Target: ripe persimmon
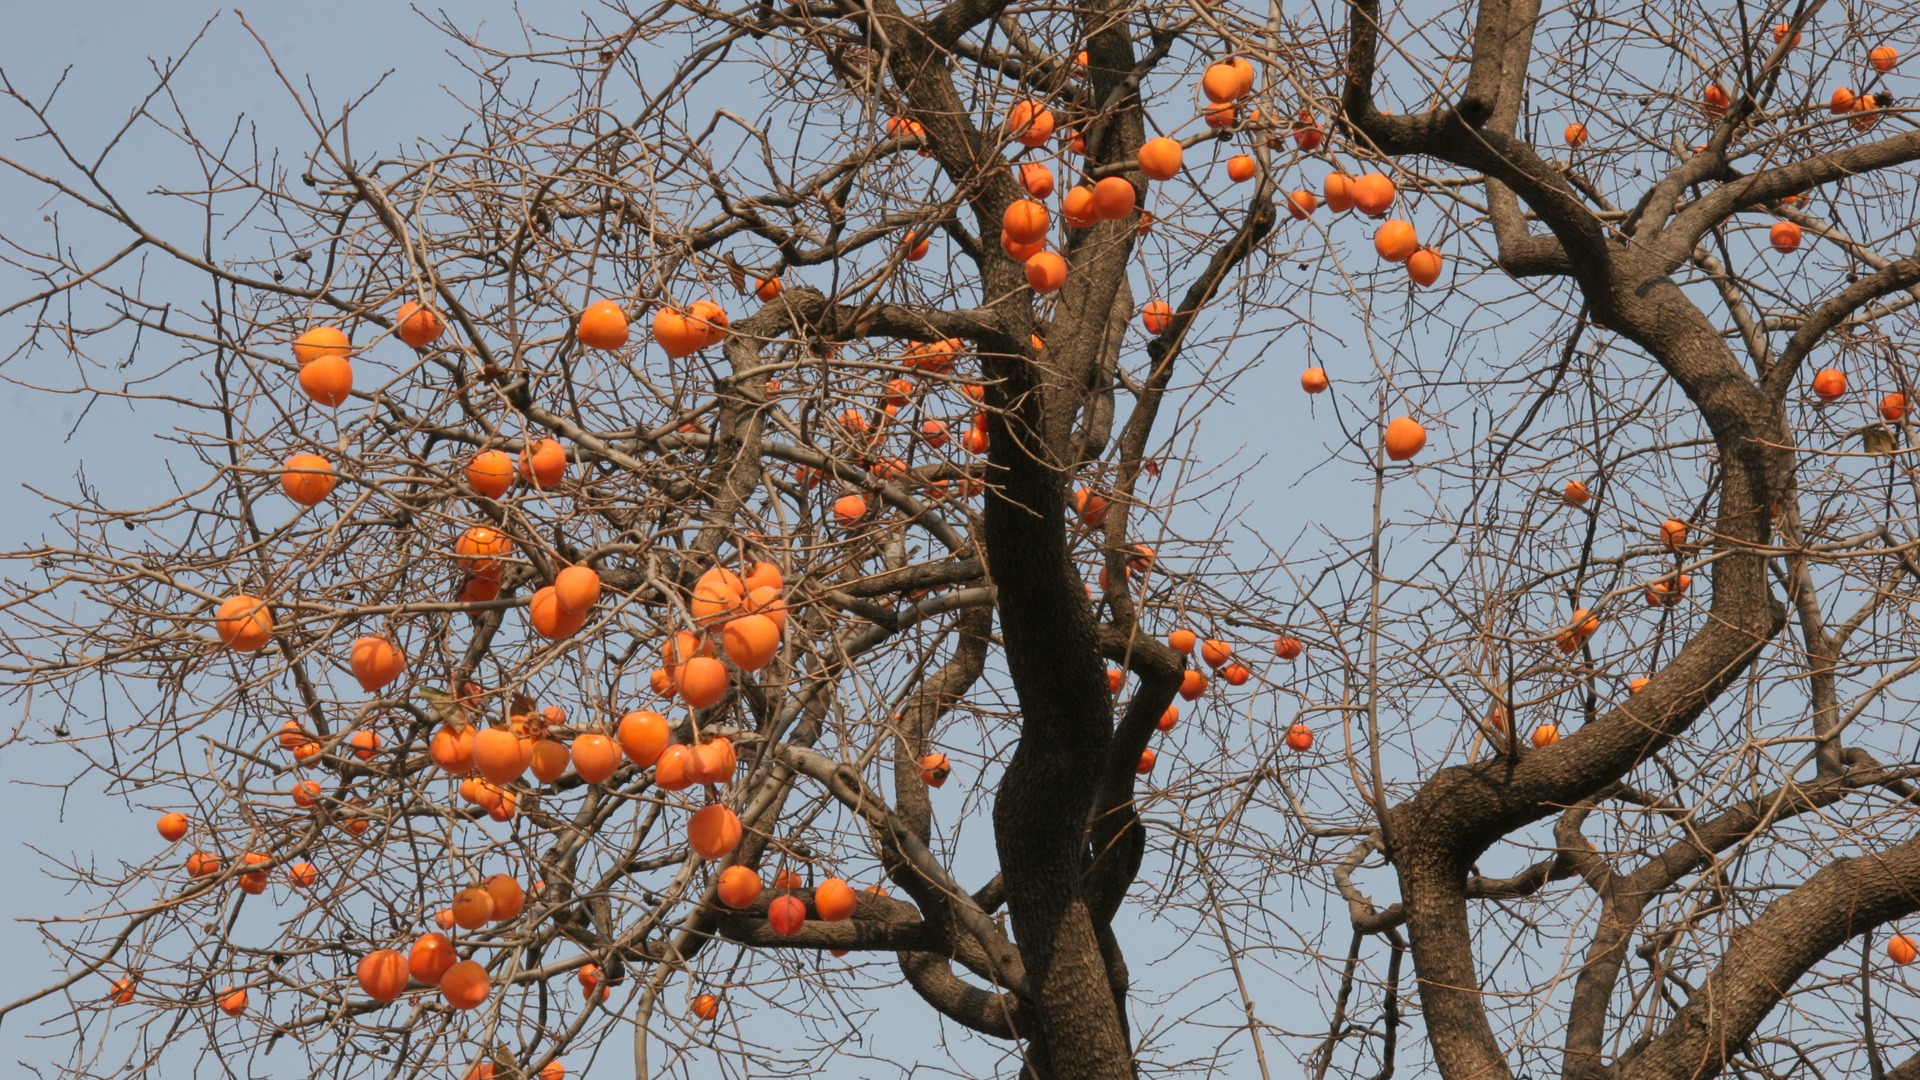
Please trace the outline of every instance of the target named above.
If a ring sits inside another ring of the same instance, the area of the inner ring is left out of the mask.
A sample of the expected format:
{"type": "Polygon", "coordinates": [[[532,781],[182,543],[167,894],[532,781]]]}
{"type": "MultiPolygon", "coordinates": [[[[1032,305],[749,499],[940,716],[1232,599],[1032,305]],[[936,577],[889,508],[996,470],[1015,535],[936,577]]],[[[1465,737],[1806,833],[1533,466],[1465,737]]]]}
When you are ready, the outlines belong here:
{"type": "Polygon", "coordinates": [[[602,591],[600,575],[590,567],[582,565],[573,565],[561,569],[556,575],[554,583],[555,597],[562,611],[570,614],[587,611],[597,602],[602,591]]]}
{"type": "Polygon", "coordinates": [[[504,785],[519,779],[525,772],[528,764],[522,753],[519,737],[508,729],[488,727],[475,732],[473,743],[473,762],[483,778],[497,785],[504,785]]]}
{"type": "Polygon", "coordinates": [[[770,902],[767,915],[769,925],[778,936],[789,937],[797,933],[804,924],[806,917],[806,908],[804,903],[796,897],[783,895],[770,902]]]}
{"type": "Polygon", "coordinates": [[[1177,176],[1182,166],[1183,146],[1178,140],[1162,136],[1147,140],[1136,153],[1137,161],[1143,174],[1156,181],[1168,181],[1177,176]]]}
{"type": "Polygon", "coordinates": [[[1003,234],[1015,243],[1026,244],[1043,241],[1050,227],[1050,215],[1045,205],[1033,198],[1011,202],[1003,216],[1003,234]]]}
{"type": "Polygon", "coordinates": [[[557,640],[568,637],[577,632],[584,626],[590,612],[585,609],[574,612],[567,611],[561,604],[553,586],[545,586],[535,591],[528,605],[529,622],[537,634],[549,640],[557,640]]]}
{"type": "Polygon", "coordinates": [[[1826,368],[1817,372],[1812,382],[1812,387],[1816,395],[1826,402],[1832,402],[1844,395],[1847,387],[1846,375],[1837,368],[1826,368]]]}
{"type": "Polygon", "coordinates": [[[518,462],[519,471],[536,490],[550,489],[558,485],[564,477],[567,463],[565,450],[559,442],[551,438],[542,438],[528,442],[520,452],[518,462]]]}
{"type": "Polygon", "coordinates": [[[723,307],[712,299],[701,299],[692,302],[688,307],[687,314],[690,326],[698,338],[701,348],[718,344],[725,340],[730,324],[729,318],[723,307]]]}
{"type": "Polygon", "coordinates": [[[157,830],[162,837],[170,842],[176,842],[185,836],[189,830],[190,822],[186,815],[176,812],[169,812],[161,815],[157,823],[157,830]]]}
{"type": "Polygon", "coordinates": [[[370,760],[376,755],[381,746],[381,739],[377,733],[369,730],[361,730],[353,733],[350,737],[347,744],[356,758],[363,761],[370,760]]]}
{"type": "Polygon", "coordinates": [[[489,498],[499,498],[511,488],[515,470],[512,458],[501,450],[485,450],[475,455],[465,468],[464,475],[469,485],[478,493],[489,498]]]}
{"type": "Polygon", "coordinates": [[[667,746],[654,763],[654,783],[656,787],[669,792],[684,790],[697,782],[693,775],[698,766],[692,748],[684,744],[676,743],[667,746]]]}
{"type": "Polygon", "coordinates": [[[926,755],[919,759],[920,779],[930,787],[938,788],[944,785],[951,773],[951,767],[947,754],[935,752],[926,755]]]}
{"type": "Polygon", "coordinates": [[[1208,682],[1206,675],[1196,669],[1187,669],[1182,674],[1182,680],[1177,692],[1182,699],[1189,701],[1194,701],[1204,695],[1207,688],[1208,682]]]}
{"type": "Polygon", "coordinates": [[[362,958],[357,967],[358,980],[363,990],[375,1000],[384,1003],[394,1001],[405,989],[410,978],[407,959],[396,950],[380,949],[371,952],[362,958]]]}
{"type": "Polygon", "coordinates": [[[531,769],[537,781],[542,784],[550,784],[564,774],[572,761],[569,746],[563,741],[554,737],[540,738],[534,742],[531,769]]]}
{"type": "Polygon", "coordinates": [[[1063,286],[1067,277],[1068,269],[1065,260],[1056,252],[1043,250],[1025,261],[1026,278],[1033,291],[1042,295],[1051,294],[1063,286]]]}
{"type": "Polygon", "coordinates": [[[328,408],[336,408],[351,396],[353,382],[351,364],[342,355],[321,355],[300,369],[298,381],[304,393],[314,402],[328,408]]]}
{"type": "Polygon", "coordinates": [[[1384,435],[1384,446],[1388,459],[1396,461],[1406,461],[1417,455],[1426,443],[1426,433],[1424,427],[1408,417],[1399,417],[1389,422],[1384,435]]]}
{"type": "Polygon", "coordinates": [[[689,746],[691,761],[688,771],[690,778],[696,783],[722,785],[731,782],[738,765],[738,757],[730,739],[723,736],[711,739],[701,744],[689,746]]]}
{"type": "Polygon", "coordinates": [[[723,857],[737,847],[742,837],[742,825],[736,813],[729,807],[716,803],[702,808],[691,817],[687,826],[689,846],[704,859],[710,861],[723,857]]]}
{"type": "Polygon", "coordinates": [[[625,714],[620,721],[617,734],[622,749],[638,768],[653,766],[668,746],[670,739],[670,729],[665,717],[658,713],[646,710],[637,710],[625,714]]]}
{"type": "Polygon", "coordinates": [[[486,879],[482,887],[492,901],[491,921],[504,922],[514,919],[524,910],[526,894],[519,882],[509,874],[495,874],[486,879]]]}
{"type": "Polygon", "coordinates": [[[388,639],[378,636],[363,636],[355,641],[350,652],[350,667],[357,682],[369,693],[377,691],[391,683],[403,673],[406,665],[406,655],[388,639]]]}
{"type": "Polygon", "coordinates": [[[446,328],[446,321],[437,310],[414,301],[408,301],[402,305],[395,317],[396,332],[403,342],[414,349],[421,349],[438,339],[446,328]]]}
{"type": "Polygon", "coordinates": [[[494,903],[492,896],[483,888],[474,887],[461,890],[455,896],[450,907],[454,923],[462,929],[477,930],[493,919],[494,903]]]}
{"type": "Polygon", "coordinates": [[[707,628],[731,618],[737,613],[744,602],[746,587],[744,581],[733,571],[724,567],[712,567],[697,579],[689,600],[689,611],[697,625],[707,628]]]}
{"type": "Polygon", "coordinates": [[[1251,75],[1250,64],[1243,81],[1243,73],[1230,61],[1219,61],[1208,66],[1203,73],[1201,88],[1208,100],[1217,103],[1231,102],[1242,96],[1250,89],[1251,75]]]}
{"type": "Polygon", "coordinates": [[[1014,105],[1008,112],[1006,127],[1008,134],[1027,147],[1036,148],[1045,144],[1055,130],[1055,118],[1049,109],[1035,101],[1022,101],[1014,105]]]}
{"type": "Polygon", "coordinates": [[[1336,172],[1328,174],[1323,184],[1324,203],[1332,213],[1345,213],[1355,206],[1354,178],[1345,173],[1336,172]]]}
{"type": "Polygon", "coordinates": [[[1100,528],[1104,523],[1111,505],[1108,498],[1089,488],[1081,488],[1076,490],[1074,497],[1074,508],[1082,524],[1088,528],[1100,528]]]}
{"type": "Polygon", "coordinates": [[[716,895],[723,904],[736,909],[745,908],[753,904],[763,890],[763,883],[757,873],[747,866],[735,865],[727,868],[720,873],[716,885],[716,895]]]}
{"type": "Polygon", "coordinates": [[[702,348],[704,336],[685,314],[674,307],[663,307],[655,314],[652,324],[653,336],[671,360],[690,355],[702,348]]]}
{"type": "Polygon", "coordinates": [[[347,335],[336,326],[324,325],[311,328],[300,335],[293,341],[293,351],[297,362],[303,367],[324,356],[331,356],[344,359],[351,354],[351,344],[347,335]]]}
{"type": "Polygon", "coordinates": [[[1704,87],[1701,94],[1701,102],[1703,111],[1708,118],[1716,120],[1726,115],[1731,105],[1731,100],[1726,90],[1716,82],[1709,82],[1704,87]]]}
{"type": "Polygon", "coordinates": [[[457,539],[454,549],[456,559],[473,577],[497,580],[504,569],[499,557],[512,551],[512,541],[496,529],[486,526],[472,526],[457,539]]]}
{"type": "Polygon", "coordinates": [[[1055,179],[1051,170],[1044,164],[1036,162],[1028,162],[1018,166],[1017,175],[1024,189],[1035,199],[1044,199],[1050,196],[1055,189],[1055,179]]]}
{"type": "Polygon", "coordinates": [[[486,1001],[491,991],[490,977],[482,965],[471,959],[453,964],[443,975],[438,985],[445,999],[454,1009],[469,1010],[477,1007],[486,1001]]]}
{"type": "MultiPolygon", "coordinates": [[[[1313,114],[1306,110],[1300,110],[1300,119],[1294,120],[1294,145],[1309,154],[1321,148],[1321,142],[1327,142],[1327,130],[1313,120],[1313,114]]],[[[1254,117],[1260,117],[1260,110],[1254,110],[1254,117]]]]}
{"type": "Polygon", "coordinates": [[[333,465],[321,455],[303,452],[290,455],[284,463],[280,483],[284,494],[299,505],[311,507],[326,499],[337,483],[337,476],[333,465]]]}
{"type": "Polygon", "coordinates": [[[576,329],[576,338],[586,347],[601,350],[614,350],[625,346],[629,338],[629,321],[624,311],[614,301],[602,299],[591,304],[580,315],[576,329]]]}
{"type": "Polygon", "coordinates": [[[442,770],[457,776],[464,776],[473,770],[473,747],[474,731],[470,728],[457,729],[444,727],[434,733],[429,742],[430,757],[442,770]]]}
{"type": "Polygon", "coordinates": [[[723,645],[728,657],[737,666],[746,671],[757,671],[766,666],[778,652],[780,643],[780,628],[766,615],[745,615],[729,620],[722,629],[723,645]]]}
{"type": "Polygon", "coordinates": [[[857,893],[840,877],[830,877],[821,882],[815,889],[814,900],[815,911],[823,921],[840,921],[849,918],[857,907],[857,893]]]}
{"type": "Polygon", "coordinates": [[[450,940],[443,933],[429,932],[416,939],[408,955],[408,968],[412,977],[427,985],[437,987],[445,974],[458,959],[450,940]]]}
{"type": "Polygon", "coordinates": [[[1208,639],[1201,644],[1201,656],[1204,662],[1211,668],[1218,669],[1232,657],[1232,649],[1228,643],[1215,639],[1208,639]]]}
{"type": "Polygon", "coordinates": [[[843,527],[850,527],[866,515],[868,508],[866,500],[857,494],[847,494],[836,500],[832,507],[835,517],[843,527]]]}
{"type": "Polygon", "coordinates": [[[271,638],[273,621],[265,601],[247,594],[237,594],[221,603],[215,616],[215,630],[220,639],[229,647],[242,652],[254,652],[264,647],[271,638]]]}
{"type": "Polygon", "coordinates": [[[619,768],[621,761],[621,748],[613,740],[602,734],[590,732],[575,736],[570,749],[573,766],[577,775],[585,783],[599,783],[611,777],[619,768]]]}
{"type": "Polygon", "coordinates": [[[1393,204],[1397,195],[1397,190],[1392,180],[1383,174],[1376,172],[1362,175],[1352,182],[1352,201],[1354,206],[1370,217],[1380,218],[1384,216],[1393,204]]]}
{"type": "Polygon", "coordinates": [[[1436,250],[1430,247],[1419,247],[1407,258],[1405,263],[1409,278],[1422,287],[1433,285],[1441,275],[1444,263],[1443,256],[1436,250]]]}
{"type": "Polygon", "coordinates": [[[1141,315],[1142,325],[1148,333],[1156,335],[1162,333],[1172,325],[1173,317],[1172,308],[1163,300],[1155,299],[1150,301],[1143,307],[1141,315]]]}
{"type": "Polygon", "coordinates": [[[1062,198],[1061,207],[1062,216],[1069,228],[1087,228],[1096,221],[1093,211],[1093,188],[1083,184],[1070,188],[1062,198]]]}
{"type": "Polygon", "coordinates": [[[704,709],[717,703],[725,696],[730,680],[726,667],[713,657],[699,656],[690,659],[682,665],[676,677],[676,683],[683,700],[693,709],[704,709]]]}
{"type": "Polygon", "coordinates": [[[1397,263],[1406,261],[1419,247],[1418,237],[1412,225],[1406,221],[1395,219],[1383,223],[1375,232],[1374,245],[1378,254],[1387,261],[1397,263]]]}

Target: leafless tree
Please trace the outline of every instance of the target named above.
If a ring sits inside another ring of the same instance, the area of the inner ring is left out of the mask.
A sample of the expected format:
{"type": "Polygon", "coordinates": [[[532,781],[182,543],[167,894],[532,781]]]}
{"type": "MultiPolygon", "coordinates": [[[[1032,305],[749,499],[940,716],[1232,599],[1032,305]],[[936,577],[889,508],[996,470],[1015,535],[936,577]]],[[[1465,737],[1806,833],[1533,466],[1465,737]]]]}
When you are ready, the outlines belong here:
{"type": "Polygon", "coordinates": [[[74,1076],[143,1075],[171,1055],[301,1054],[314,1076],[412,1075],[479,1064],[519,1077],[629,1041],[636,1076],[701,1073],[811,1074],[841,1056],[887,986],[904,986],[967,1038],[896,1068],[1001,1069],[1037,1079],[1177,1074],[1603,1078],[1920,1074],[1905,918],[1920,907],[1910,684],[1920,660],[1912,419],[1919,137],[1893,50],[1920,37],[1920,14],[1900,5],[1646,6],[1489,0],[1443,8],[950,4],[608,5],[577,35],[534,32],[509,51],[441,22],[472,77],[466,127],[382,157],[351,141],[353,119],[380,100],[324,103],[281,75],[312,129],[305,159],[285,165],[168,107],[167,70],[128,130],[190,146],[202,175],[152,182],[205,221],[201,236],[171,233],[107,180],[116,146],[72,143],[47,88],[3,88],[32,137],[1,160],[48,191],[47,231],[9,238],[8,263],[42,285],[1,309],[25,329],[11,366],[52,351],[75,373],[56,390],[168,417],[175,489],[128,508],[79,490],[54,497],[56,535],[8,558],[6,686],[81,763],[73,783],[191,819],[188,837],[139,864],[58,866],[92,903],[38,923],[69,969],[0,1018],[48,1009],[74,1076]],[[668,783],[644,753],[595,784],[566,768],[496,787],[452,774],[429,748],[439,731],[503,729],[557,747],[640,710],[662,710],[679,745],[730,739],[739,764],[709,784],[668,783]],[[420,982],[384,1005],[355,976],[370,951],[410,948],[461,891],[498,874],[529,888],[524,912],[456,936],[492,984],[472,1010],[420,982]],[[752,671],[731,646],[725,697],[697,710],[665,700],[713,631],[715,569],[777,566],[787,621],[776,658],[752,671]],[[1278,412],[1326,446],[1300,496],[1238,488],[1219,431],[1271,431],[1278,412]],[[351,337],[352,395],[325,407],[290,345],[315,326],[351,337]],[[465,469],[486,450],[530,459],[545,438],[563,448],[565,475],[486,497],[465,469]],[[573,565],[593,567],[605,590],[577,629],[535,633],[540,591],[573,565]],[[1067,269],[1056,292],[1004,231],[1032,195],[1053,208],[1045,242],[1067,269]],[[710,802],[736,810],[745,835],[717,862],[688,849],[688,813],[710,802]],[[228,647],[215,612],[236,594],[264,599],[273,630],[258,652],[228,647]],[[348,676],[352,643],[372,634],[405,650],[405,675],[370,692],[348,676]],[[1142,984],[1148,915],[1188,954],[1181,987],[1142,984]],[[291,454],[321,456],[338,482],[310,509],[286,499],[291,454]],[[593,301],[613,301],[639,332],[611,349],[577,320],[593,301]],[[395,322],[404,302],[440,312],[446,332],[409,347],[395,322]],[[864,889],[850,918],[821,918],[819,887],[841,877],[864,889]],[[719,871],[740,865],[768,886],[749,903],[720,899],[719,871]],[[1185,170],[1150,182],[1143,144],[1177,139],[1185,170]],[[508,539],[497,567],[456,542],[477,526],[508,539]],[[1389,421],[1421,423],[1432,445],[1388,453],[1389,421]],[[740,1018],[756,1007],[790,1014],[779,1045],[740,1018]],[[1241,520],[1250,506],[1296,533],[1281,542],[1241,520]],[[662,355],[689,314],[706,346],[662,355]],[[1304,367],[1331,392],[1275,397],[1304,367]],[[1320,995],[1322,1016],[1300,1018],[1288,982],[1320,995]],[[807,904],[797,930],[771,909],[789,896],[807,904]],[[77,218],[99,248],[62,239],[77,218]]]}

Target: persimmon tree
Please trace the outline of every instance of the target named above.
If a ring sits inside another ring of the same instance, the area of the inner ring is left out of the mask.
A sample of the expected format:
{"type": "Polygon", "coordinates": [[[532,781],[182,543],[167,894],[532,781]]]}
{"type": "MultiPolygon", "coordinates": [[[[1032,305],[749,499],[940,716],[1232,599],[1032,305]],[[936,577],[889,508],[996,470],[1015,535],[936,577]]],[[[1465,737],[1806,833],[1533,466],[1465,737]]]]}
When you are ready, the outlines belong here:
{"type": "Polygon", "coordinates": [[[170,235],[108,181],[114,144],[75,145],[47,88],[5,87],[34,138],[4,160],[104,237],[99,251],[16,235],[9,262],[41,283],[5,309],[26,327],[20,357],[55,351],[78,376],[59,390],[169,415],[174,488],[132,508],[61,495],[47,540],[10,557],[7,686],[112,796],[164,818],[146,861],[67,868],[93,906],[40,924],[67,970],[0,1016],[67,1003],[45,1026],[72,1043],[76,1075],[136,1075],[168,1053],[303,1055],[314,1075],[695,1071],[813,1072],[849,1049],[847,1003],[901,985],[971,1043],[933,1055],[1039,1079],[1173,1073],[1619,1077],[1919,1073],[1904,918],[1920,907],[1908,677],[1920,666],[1911,454],[1916,126],[1896,93],[1916,15],[1897,5],[1648,8],[1490,0],[1445,9],[952,5],[874,4],[603,7],[579,34],[529,34],[513,51],[443,23],[472,78],[470,124],[403,149],[356,146],[346,109],[278,78],[310,122],[300,163],[278,168],[149,101],[132,124],[192,147],[204,174],[163,188],[206,219],[202,235],[170,235]],[[1217,472],[1226,430],[1254,446],[1321,444],[1303,495],[1240,492],[1217,472]],[[1139,927],[1146,913],[1191,947],[1172,960],[1139,927]],[[773,1045],[746,1020],[756,1009],[805,1034],[773,1045]],[[1143,991],[1142,954],[1188,989],[1143,991]]]}

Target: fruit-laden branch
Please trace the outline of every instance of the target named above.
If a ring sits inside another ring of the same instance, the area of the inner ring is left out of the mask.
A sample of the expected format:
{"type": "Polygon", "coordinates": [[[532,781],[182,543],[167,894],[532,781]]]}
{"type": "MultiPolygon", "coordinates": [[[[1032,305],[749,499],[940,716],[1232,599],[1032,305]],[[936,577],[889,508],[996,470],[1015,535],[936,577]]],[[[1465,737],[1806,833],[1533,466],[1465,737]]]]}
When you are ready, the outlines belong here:
{"type": "Polygon", "coordinates": [[[1027,991],[1027,976],[1020,954],[920,839],[854,771],[816,751],[785,744],[775,751],[783,763],[818,782],[840,803],[860,816],[878,835],[883,836],[913,873],[896,875],[895,880],[918,900],[925,895],[924,906],[950,913],[955,925],[978,944],[981,974],[1024,995],[1027,991]]]}
{"type": "Polygon", "coordinates": [[[1888,294],[1920,283],[1920,258],[1903,258],[1851,284],[1807,315],[1783,348],[1777,361],[1762,377],[1762,386],[1769,395],[1783,397],[1796,380],[1802,364],[1828,333],[1859,309],[1888,294]]]}
{"type": "Polygon", "coordinates": [[[1499,103],[1502,74],[1510,69],[1508,37],[1515,34],[1523,53],[1532,33],[1532,19],[1513,20],[1514,6],[1535,6],[1533,0],[1490,0],[1481,6],[1473,51],[1469,93],[1457,107],[1437,109],[1411,117],[1381,115],[1373,101],[1373,83],[1377,69],[1381,16],[1379,0],[1355,0],[1348,18],[1347,78],[1341,95],[1347,125],[1387,155],[1423,154],[1484,173],[1487,179],[1524,199],[1553,231],[1553,236],[1530,235],[1516,205],[1490,197],[1500,268],[1517,277],[1604,273],[1608,265],[1603,227],[1557,170],[1509,132],[1484,127],[1499,103]]]}
{"type": "Polygon", "coordinates": [[[1874,142],[1830,152],[1763,171],[1719,185],[1690,204],[1655,236],[1648,236],[1656,222],[1647,219],[1636,232],[1675,265],[1679,265],[1703,235],[1738,212],[1777,201],[1782,198],[1846,178],[1920,160],[1920,130],[1874,142]]]}

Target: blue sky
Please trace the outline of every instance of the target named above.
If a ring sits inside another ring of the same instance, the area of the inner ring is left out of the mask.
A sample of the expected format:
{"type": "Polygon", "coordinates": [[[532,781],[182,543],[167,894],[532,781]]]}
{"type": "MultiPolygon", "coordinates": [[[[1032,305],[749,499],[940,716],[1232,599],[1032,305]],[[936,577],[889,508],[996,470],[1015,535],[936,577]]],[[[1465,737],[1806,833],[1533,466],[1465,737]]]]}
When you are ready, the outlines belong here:
{"type": "MultiPolygon", "coordinates": [[[[1470,294],[1408,293],[1375,260],[1360,222],[1317,220],[1335,233],[1340,265],[1362,288],[1381,283],[1369,323],[1323,264],[1272,263],[1252,289],[1267,307],[1255,329],[1218,357],[1221,380],[1202,383],[1163,424],[1192,462],[1165,484],[1199,497],[1173,524],[1186,537],[1218,531],[1237,542],[1239,564],[1257,568],[1240,586],[1271,598],[1276,618],[1310,619],[1292,606],[1310,583],[1304,554],[1365,532],[1371,509],[1370,473],[1334,450],[1346,431],[1372,430],[1377,386],[1393,408],[1451,407],[1452,427],[1433,425],[1428,460],[1467,447],[1532,402],[1528,363],[1553,354],[1559,324],[1542,313],[1566,293],[1548,288],[1543,305],[1496,276],[1469,283],[1470,294]],[[1331,369],[1343,392],[1308,401],[1296,383],[1309,352],[1331,369]],[[1219,395],[1219,407],[1193,426],[1193,410],[1219,395]],[[1467,328],[1457,338],[1439,313],[1467,328]]],[[[469,85],[438,33],[402,4],[357,2],[248,9],[248,18],[283,70],[330,111],[386,79],[353,124],[355,148],[396,148],[466,120],[447,88],[469,85]]],[[[201,27],[179,4],[101,3],[25,8],[6,15],[0,67],[16,89],[38,100],[68,71],[51,113],[82,154],[92,154],[152,84],[148,58],[176,57],[201,27]]],[[[34,542],[46,522],[46,504],[23,485],[69,497],[86,481],[108,504],[139,505],[175,481],[161,436],[177,417],[162,406],[103,403],[81,417],[82,399],[4,389],[0,407],[14,450],[14,484],[0,488],[0,539],[9,549],[34,542]]],[[[143,860],[159,845],[141,799],[101,799],[97,773],[67,788],[25,785],[73,776],[75,759],[64,749],[15,745],[0,753],[0,779],[12,781],[14,820],[59,825],[15,832],[2,842],[13,866],[35,867],[53,859],[143,860]]],[[[1276,877],[1263,894],[1276,948],[1243,956],[1262,1020],[1283,1030],[1265,1043],[1275,1073],[1289,1076],[1324,1022],[1326,968],[1300,962],[1300,950],[1344,951],[1344,909],[1324,902],[1320,882],[1276,877]]],[[[1560,480],[1614,465],[1643,482],[1601,499],[1603,554],[1645,543],[1646,526],[1672,512],[1664,500],[1699,488],[1686,460],[1673,468],[1619,464],[1607,439],[1584,445],[1576,429],[1524,450],[1515,460],[1542,471],[1488,500],[1525,520],[1540,544],[1565,543],[1587,520],[1556,502],[1560,480]]],[[[296,162],[314,140],[237,15],[207,7],[214,24],[171,89],[203,142],[227,139],[235,113],[246,113],[241,135],[296,162]]],[[[1150,1027],[1158,1010],[1181,1014],[1224,986],[1206,925],[1189,937],[1151,916],[1156,886],[1189,898],[1191,882],[1155,865],[1123,918],[1139,997],[1136,1028],[1150,1027]]],[[[1440,507],[1474,484],[1485,454],[1473,451],[1448,470],[1400,471],[1383,504],[1394,535],[1388,570],[1421,567],[1453,534],[1440,507]],[[1421,533],[1419,514],[1435,512],[1437,524],[1421,533]]],[[[1339,697],[1337,678],[1243,699],[1234,712],[1183,726],[1164,768],[1190,768],[1258,741],[1236,735],[1339,697]]],[[[1458,747],[1444,688],[1426,687],[1390,709],[1386,770],[1406,780],[1424,763],[1458,747]]],[[[935,1040],[932,1013],[905,994],[867,996],[882,1011],[847,1021],[876,1059],[916,1057],[935,1040]]],[[[117,150],[106,173],[128,193],[194,182],[195,162],[181,147],[144,131],[117,150]]],[[[579,5],[479,1],[457,7],[458,22],[503,45],[520,39],[519,20],[557,31],[581,25],[579,5]]],[[[0,923],[0,999],[43,985],[63,958],[48,956],[25,923],[0,923]]],[[[1224,1073],[1252,1075],[1245,1036],[1230,1029],[1238,1004],[1222,998],[1207,1016],[1229,1026],[1183,1029],[1164,1055],[1173,1061],[1234,1053],[1224,1073]]],[[[32,247],[48,242],[44,197],[12,172],[0,172],[0,234],[32,247]]],[[[18,872],[0,899],[0,916],[72,914],[79,900],[59,880],[18,872]]],[[[1643,360],[1606,353],[1618,399],[1664,406],[1663,387],[1643,360]]],[[[8,360],[7,376],[55,385],[71,382],[73,368],[54,341],[8,360]]],[[[64,1060],[66,1048],[29,1040],[40,1008],[0,1025],[0,1059],[64,1060]]],[[[1447,280],[1470,265],[1476,221],[1447,221],[1430,201],[1420,221],[1452,244],[1447,280]]],[[[1178,237],[1159,235],[1146,248],[1143,272],[1175,283],[1192,258],[1178,237]]],[[[52,162],[48,143],[15,143],[25,119],[11,106],[0,111],[0,144],[23,161],[52,162]]],[[[1295,778],[1319,807],[1350,800],[1341,771],[1295,778]]],[[[155,259],[155,290],[196,303],[205,286],[155,259]]],[[[119,240],[68,212],[66,239],[81,250],[106,250],[119,240]]],[[[744,1007],[730,1019],[778,1043],[777,1009],[744,1007]]],[[[191,240],[199,224],[149,197],[140,203],[191,240]]],[[[988,838],[976,820],[962,842],[970,881],[988,838]]],[[[1556,401],[1550,416],[1603,422],[1570,392],[1556,401]]],[[[1532,856],[1515,845],[1490,854],[1480,867],[1491,875],[1532,856]]],[[[596,1076],[623,1075],[624,1033],[617,1033],[596,1076]]],[[[1179,804],[1160,800],[1147,808],[1168,826],[1193,827],[1179,804]]],[[[166,365],[168,342],[148,343],[131,372],[166,365]]],[[[0,266],[0,302],[30,287],[16,272],[0,266]]],[[[1322,752],[1338,744],[1336,714],[1317,713],[1322,752]]],[[[854,1057],[842,1071],[849,1075],[897,1075],[854,1057]]],[[[733,83],[714,92],[749,104],[758,87],[733,83]]],[[[21,338],[24,312],[0,324],[6,346],[21,338]]],[[[953,806],[970,795],[960,775],[939,796],[953,806]]],[[[1196,184],[1210,174],[1203,154],[1189,153],[1196,184]]],[[[1544,107],[1538,122],[1555,131],[1567,116],[1544,107]]],[[[1546,933],[1539,950],[1549,964],[1561,943],[1546,933]]],[[[1313,168],[1282,182],[1315,184],[1323,169],[1313,168]]],[[[1246,872],[1227,846],[1221,873],[1246,872]]],[[[1565,612],[1559,597],[1543,595],[1538,610],[1565,612]]],[[[1383,966],[1377,941],[1369,943],[1365,963],[1383,966]]],[[[1618,135],[1594,121],[1596,145],[1618,135]]],[[[1282,237],[1316,243],[1303,225],[1282,237]]],[[[1604,634],[1618,643],[1631,633],[1610,624],[1604,634]]],[[[28,702],[7,726],[36,713],[28,702]]],[[[1402,69],[1398,90],[1419,85],[1402,69]]],[[[1197,366],[1217,359],[1196,349],[1197,366]]]]}

